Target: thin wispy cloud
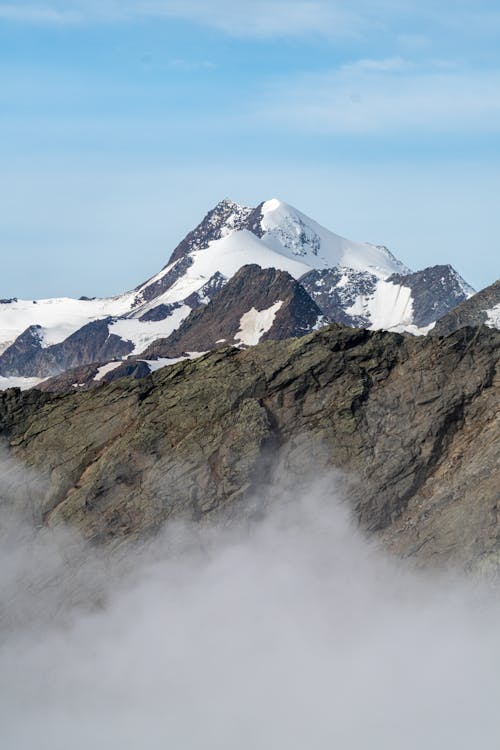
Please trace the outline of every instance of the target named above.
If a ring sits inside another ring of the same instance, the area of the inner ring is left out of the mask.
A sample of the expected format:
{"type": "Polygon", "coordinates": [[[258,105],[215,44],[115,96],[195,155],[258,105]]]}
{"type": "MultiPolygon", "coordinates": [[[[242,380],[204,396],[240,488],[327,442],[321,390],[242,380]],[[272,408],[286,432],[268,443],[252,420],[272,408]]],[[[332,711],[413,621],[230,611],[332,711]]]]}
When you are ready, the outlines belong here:
{"type": "Polygon", "coordinates": [[[240,0],[236,4],[230,0],[218,0],[208,3],[203,0],[124,0],[120,2],[113,0],[102,0],[98,3],[91,0],[52,0],[45,4],[20,0],[16,5],[0,5],[0,19],[30,23],[59,23],[66,20],[88,22],[126,21],[139,18],[178,19],[216,28],[230,35],[263,38],[271,37],[302,36],[309,34],[335,36],[356,33],[364,26],[365,21],[357,9],[344,2],[329,2],[322,0],[240,0]]]}
{"type": "Polygon", "coordinates": [[[49,25],[72,24],[81,22],[84,18],[83,14],[76,9],[70,9],[66,10],[51,6],[17,3],[19,4],[0,4],[0,21],[7,21],[39,25],[49,25]]]}
{"type": "Polygon", "coordinates": [[[493,33],[500,27],[500,13],[486,2],[466,0],[457,8],[436,7],[435,3],[422,0],[418,4],[411,0],[299,0],[212,0],[96,0],[18,0],[14,2],[0,3],[0,20],[30,24],[101,23],[132,21],[136,19],[176,19],[214,28],[232,36],[262,39],[280,37],[303,37],[313,35],[332,38],[345,37],[366,38],[370,32],[387,33],[396,28],[396,38],[420,44],[425,37],[413,30],[416,20],[425,23],[428,31],[446,29],[454,33],[493,33]]]}
{"type": "Polygon", "coordinates": [[[265,91],[256,116],[263,123],[297,131],[338,134],[364,134],[427,133],[475,133],[496,132],[500,126],[500,71],[462,71],[439,61],[427,70],[395,58],[386,60],[365,60],[345,65],[331,72],[297,76],[293,79],[276,81],[265,91]]]}

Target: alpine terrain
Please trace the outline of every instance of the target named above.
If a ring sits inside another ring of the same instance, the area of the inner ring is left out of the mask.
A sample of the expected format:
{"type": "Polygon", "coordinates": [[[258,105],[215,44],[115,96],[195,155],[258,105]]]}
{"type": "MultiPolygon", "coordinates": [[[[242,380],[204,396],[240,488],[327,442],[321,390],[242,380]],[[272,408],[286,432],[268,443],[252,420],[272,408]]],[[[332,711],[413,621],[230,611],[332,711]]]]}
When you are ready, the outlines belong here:
{"type": "Polygon", "coordinates": [[[384,246],[350,241],[331,232],[286,203],[273,199],[251,209],[227,200],[221,201],[173,251],[164,269],[131,291],[113,298],[23,300],[14,298],[0,300],[0,387],[18,386],[28,388],[55,377],[58,387],[88,387],[130,372],[140,376],[180,357],[195,357],[213,348],[230,345],[245,347],[267,339],[280,339],[307,334],[332,321],[355,327],[424,334],[432,328],[437,320],[473,296],[473,290],[451,266],[436,266],[413,273],[384,246]]]}

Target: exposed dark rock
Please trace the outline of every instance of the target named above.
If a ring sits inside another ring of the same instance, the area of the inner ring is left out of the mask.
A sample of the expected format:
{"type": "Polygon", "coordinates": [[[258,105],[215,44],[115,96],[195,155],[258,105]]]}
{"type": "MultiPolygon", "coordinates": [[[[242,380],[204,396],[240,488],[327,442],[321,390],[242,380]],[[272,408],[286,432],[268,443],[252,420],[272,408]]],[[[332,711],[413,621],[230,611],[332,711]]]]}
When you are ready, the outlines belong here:
{"type": "Polygon", "coordinates": [[[264,230],[262,226],[262,221],[263,217],[262,212],[262,208],[265,202],[261,202],[257,207],[251,210],[244,223],[242,228],[245,228],[256,236],[262,238],[264,234],[264,230]]]}
{"type": "Polygon", "coordinates": [[[220,272],[216,272],[200,290],[188,296],[183,302],[192,308],[198,307],[199,305],[206,304],[224,287],[228,280],[220,272]]]}
{"type": "MultiPolygon", "coordinates": [[[[230,231],[246,229],[259,237],[263,237],[263,230],[261,225],[262,215],[261,211],[262,203],[255,208],[243,207],[228,199],[224,199],[208,212],[200,224],[185,237],[174,250],[165,268],[172,264],[176,264],[169,272],[158,279],[151,280],[137,288],[138,293],[136,304],[140,304],[145,301],[150,301],[166,291],[181,277],[192,263],[190,254],[196,251],[208,248],[210,242],[217,240],[230,231]]],[[[216,274],[220,282],[224,277],[220,274],[216,274]]],[[[196,306],[196,300],[192,300],[192,307],[196,306]]],[[[215,290],[221,287],[215,284],[215,290]]],[[[197,293],[203,295],[203,290],[197,293]]]]}
{"type": "Polygon", "coordinates": [[[276,311],[271,327],[260,334],[260,340],[277,339],[303,335],[313,330],[322,317],[321,312],[300,284],[293,279],[288,273],[274,269],[263,269],[255,265],[248,265],[240,269],[237,273],[213,298],[209,303],[194,310],[168,338],[156,341],[140,355],[146,359],[162,357],[177,357],[188,351],[207,351],[218,347],[245,342],[244,339],[238,339],[242,317],[252,309],[259,311],[267,310],[281,300],[282,306],[276,311]]]}
{"type": "Polygon", "coordinates": [[[336,267],[331,269],[313,270],[301,277],[300,282],[304,288],[322,311],[331,321],[355,327],[370,326],[370,321],[364,317],[350,315],[347,311],[356,301],[359,296],[369,296],[374,293],[377,281],[377,277],[370,273],[341,267],[336,267]]]}
{"type": "Polygon", "coordinates": [[[48,377],[88,363],[106,361],[125,356],[133,350],[133,344],[109,332],[109,325],[112,319],[108,318],[88,323],[60,343],[42,348],[39,334],[40,326],[33,326],[28,329],[9,347],[0,356],[0,375],[27,377],[48,377]]]}
{"type": "Polygon", "coordinates": [[[99,369],[104,363],[95,362],[91,364],[69,369],[57,375],[51,377],[38,384],[36,389],[46,392],[61,393],[66,393],[73,390],[88,389],[100,385],[100,381],[94,380],[98,374],[99,369]]]}
{"type": "MultiPolygon", "coordinates": [[[[370,273],[339,267],[331,269],[314,270],[306,274],[300,279],[301,283],[323,312],[333,321],[347,325],[369,327],[372,322],[368,317],[351,315],[348,311],[359,297],[369,298],[376,293],[377,277],[370,273]]],[[[411,289],[412,298],[413,324],[418,327],[426,327],[467,298],[467,293],[473,291],[449,264],[427,268],[419,272],[404,274],[393,274],[386,281],[411,289]]]]}
{"type": "Polygon", "coordinates": [[[425,327],[447,313],[467,298],[466,292],[474,292],[450,265],[437,265],[417,272],[404,275],[400,274],[393,274],[388,281],[411,289],[413,301],[413,323],[418,327],[425,327]]]}
{"type": "Polygon", "coordinates": [[[157,321],[164,320],[170,316],[175,310],[181,307],[181,303],[172,303],[170,304],[161,304],[147,311],[141,316],[139,318],[140,322],[149,321],[157,321]]]}
{"type": "Polygon", "coordinates": [[[488,312],[496,306],[500,304],[500,279],[482,290],[466,301],[463,302],[447,314],[438,320],[435,326],[431,332],[434,335],[447,335],[460,328],[467,326],[480,326],[488,321],[488,312]]]}
{"type": "Polygon", "coordinates": [[[37,378],[36,370],[32,369],[32,363],[36,361],[43,351],[42,346],[43,341],[41,325],[33,325],[29,327],[8,347],[4,351],[0,356],[0,375],[5,376],[24,376],[27,372],[29,377],[33,371],[37,378]]]}
{"type": "Polygon", "coordinates": [[[453,563],[484,574],[497,569],[500,558],[500,468],[499,371],[500,332],[489,328],[462,329],[447,338],[406,336],[332,326],[304,338],[264,343],[246,350],[226,349],[167,367],[141,380],[122,379],[96,389],[62,396],[13,390],[0,393],[0,431],[17,458],[35,469],[50,488],[34,509],[39,520],[52,525],[65,521],[77,524],[92,541],[120,540],[154,532],[165,521],[179,516],[200,520],[246,514],[256,507],[250,500],[256,491],[262,503],[273,502],[275,482],[309,489],[310,478],[336,466],[351,474],[349,498],[364,527],[378,533],[389,549],[427,564],[453,563]]]}
{"type": "Polygon", "coordinates": [[[252,213],[253,209],[240,206],[229,199],[224,199],[215,206],[204,218],[197,227],[188,234],[174,250],[167,265],[184,257],[189,253],[193,251],[207,248],[210,242],[221,238],[225,232],[231,229],[240,229],[245,228],[246,221],[252,213]]]}
{"type": "Polygon", "coordinates": [[[102,379],[102,382],[110,383],[121,378],[130,376],[136,379],[139,379],[145,377],[150,374],[150,368],[146,361],[140,360],[127,360],[119,365],[117,368],[114,368],[105,374],[102,379]]]}
{"type": "Polygon", "coordinates": [[[191,266],[193,261],[188,254],[177,259],[174,266],[166,273],[156,280],[151,280],[136,288],[137,294],[134,304],[136,308],[140,304],[151,301],[165,292],[179,279],[184,275],[187,269],[191,266]]]}
{"type": "Polygon", "coordinates": [[[129,376],[137,379],[145,377],[151,373],[150,366],[144,361],[131,359],[123,362],[117,362],[112,368],[100,375],[100,369],[114,363],[99,362],[70,369],[58,375],[51,377],[35,387],[45,392],[62,393],[78,390],[89,390],[118,379],[129,376]]]}

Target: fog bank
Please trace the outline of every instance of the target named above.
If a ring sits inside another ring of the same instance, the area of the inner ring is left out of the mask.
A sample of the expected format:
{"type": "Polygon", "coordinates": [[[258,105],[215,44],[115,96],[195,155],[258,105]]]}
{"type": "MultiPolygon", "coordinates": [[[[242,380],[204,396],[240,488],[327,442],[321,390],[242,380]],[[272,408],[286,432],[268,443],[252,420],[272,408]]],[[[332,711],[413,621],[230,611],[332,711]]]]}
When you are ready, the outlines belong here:
{"type": "Polygon", "coordinates": [[[494,592],[451,577],[415,573],[396,560],[390,560],[357,530],[341,501],[334,476],[310,483],[306,498],[284,494],[260,523],[220,530],[175,525],[140,552],[129,550],[123,559],[111,562],[67,531],[35,531],[28,521],[2,520],[0,564],[2,615],[0,623],[0,745],[8,750],[170,749],[293,750],[336,748],[344,750],[453,750],[497,746],[500,736],[499,704],[500,644],[500,610],[494,592]]]}

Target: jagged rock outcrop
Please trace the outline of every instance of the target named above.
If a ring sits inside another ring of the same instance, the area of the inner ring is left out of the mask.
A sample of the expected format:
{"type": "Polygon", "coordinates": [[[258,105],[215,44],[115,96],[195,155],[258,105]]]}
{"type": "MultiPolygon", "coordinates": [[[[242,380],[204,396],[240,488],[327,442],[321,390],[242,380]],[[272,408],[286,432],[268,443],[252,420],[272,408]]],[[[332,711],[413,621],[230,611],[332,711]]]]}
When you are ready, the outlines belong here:
{"type": "Polygon", "coordinates": [[[447,335],[465,326],[480,326],[484,324],[499,328],[500,326],[500,279],[482,290],[466,301],[463,302],[438,320],[432,331],[433,335],[447,335]]]}
{"type": "Polygon", "coordinates": [[[300,282],[304,288],[326,316],[333,322],[355,327],[370,327],[370,315],[350,314],[350,309],[355,305],[358,298],[369,299],[375,294],[378,278],[371,273],[340,267],[329,269],[315,269],[301,277],[300,282]]]}
{"type": "Polygon", "coordinates": [[[131,359],[129,360],[112,362],[94,363],[67,370],[60,374],[47,379],[38,384],[36,388],[41,391],[57,393],[66,393],[72,390],[87,390],[98,387],[105,383],[109,383],[120,378],[131,376],[138,379],[145,377],[150,374],[151,368],[146,361],[131,359]]]}
{"type": "Polygon", "coordinates": [[[460,276],[450,264],[433,266],[410,274],[394,274],[387,280],[394,284],[407,287],[411,289],[413,304],[413,323],[420,328],[424,328],[470,297],[475,292],[460,276]]]}
{"type": "MultiPolygon", "coordinates": [[[[29,379],[53,376],[70,369],[129,355],[142,356],[149,345],[169,337],[194,309],[209,302],[244,265],[255,265],[288,273],[299,282],[327,319],[356,327],[425,333],[435,319],[472,291],[451,267],[439,266],[414,274],[384,246],[352,241],[334,233],[293,207],[277,199],[270,199],[253,208],[225,200],[217,204],[174,250],[168,262],[160,271],[132,290],[111,298],[82,297],[35,300],[6,299],[0,306],[0,377],[25,380],[23,387],[30,387],[29,379]]],[[[260,309],[255,300],[248,308],[260,309]]]]}
{"type": "Polygon", "coordinates": [[[90,391],[60,395],[12,390],[0,394],[0,431],[14,456],[33,470],[47,489],[42,498],[30,496],[35,517],[48,525],[65,521],[78,525],[89,539],[109,542],[151,533],[170,518],[185,517],[201,521],[255,512],[255,494],[263,504],[272,502],[275,485],[303,486],[309,492],[311,479],[336,466],[350,475],[348,496],[363,526],[380,535],[389,549],[423,563],[454,563],[485,574],[497,569],[500,560],[499,473],[500,460],[499,373],[500,332],[488,328],[462,329],[447,338],[421,338],[333,326],[299,339],[264,343],[245,350],[227,349],[215,351],[195,361],[184,361],[158,371],[141,380],[123,379],[90,391]]]}
{"type": "Polygon", "coordinates": [[[24,377],[48,377],[85,364],[126,356],[134,349],[133,344],[111,333],[109,329],[111,318],[89,322],[59,344],[44,346],[40,334],[40,326],[33,326],[28,329],[9,347],[0,356],[0,375],[14,375],[24,377]]]}
{"type": "Polygon", "coordinates": [[[417,329],[425,329],[436,320],[470,297],[475,292],[450,265],[438,265],[413,273],[394,273],[382,282],[372,273],[341,267],[330,269],[313,270],[301,277],[300,282],[311,297],[330,320],[350,326],[378,327],[377,322],[381,323],[380,310],[392,304],[397,311],[392,320],[386,319],[389,328],[396,325],[413,326],[417,329]],[[400,300],[406,301],[406,305],[401,306],[400,300]]]}
{"type": "Polygon", "coordinates": [[[278,340],[307,334],[319,326],[327,322],[319,309],[300,284],[287,273],[273,268],[263,269],[256,265],[248,265],[242,267],[236,274],[208,303],[195,309],[167,339],[160,339],[145,350],[141,356],[146,359],[181,356],[185,352],[209,351],[218,347],[232,345],[249,345],[268,340],[278,340]]]}

